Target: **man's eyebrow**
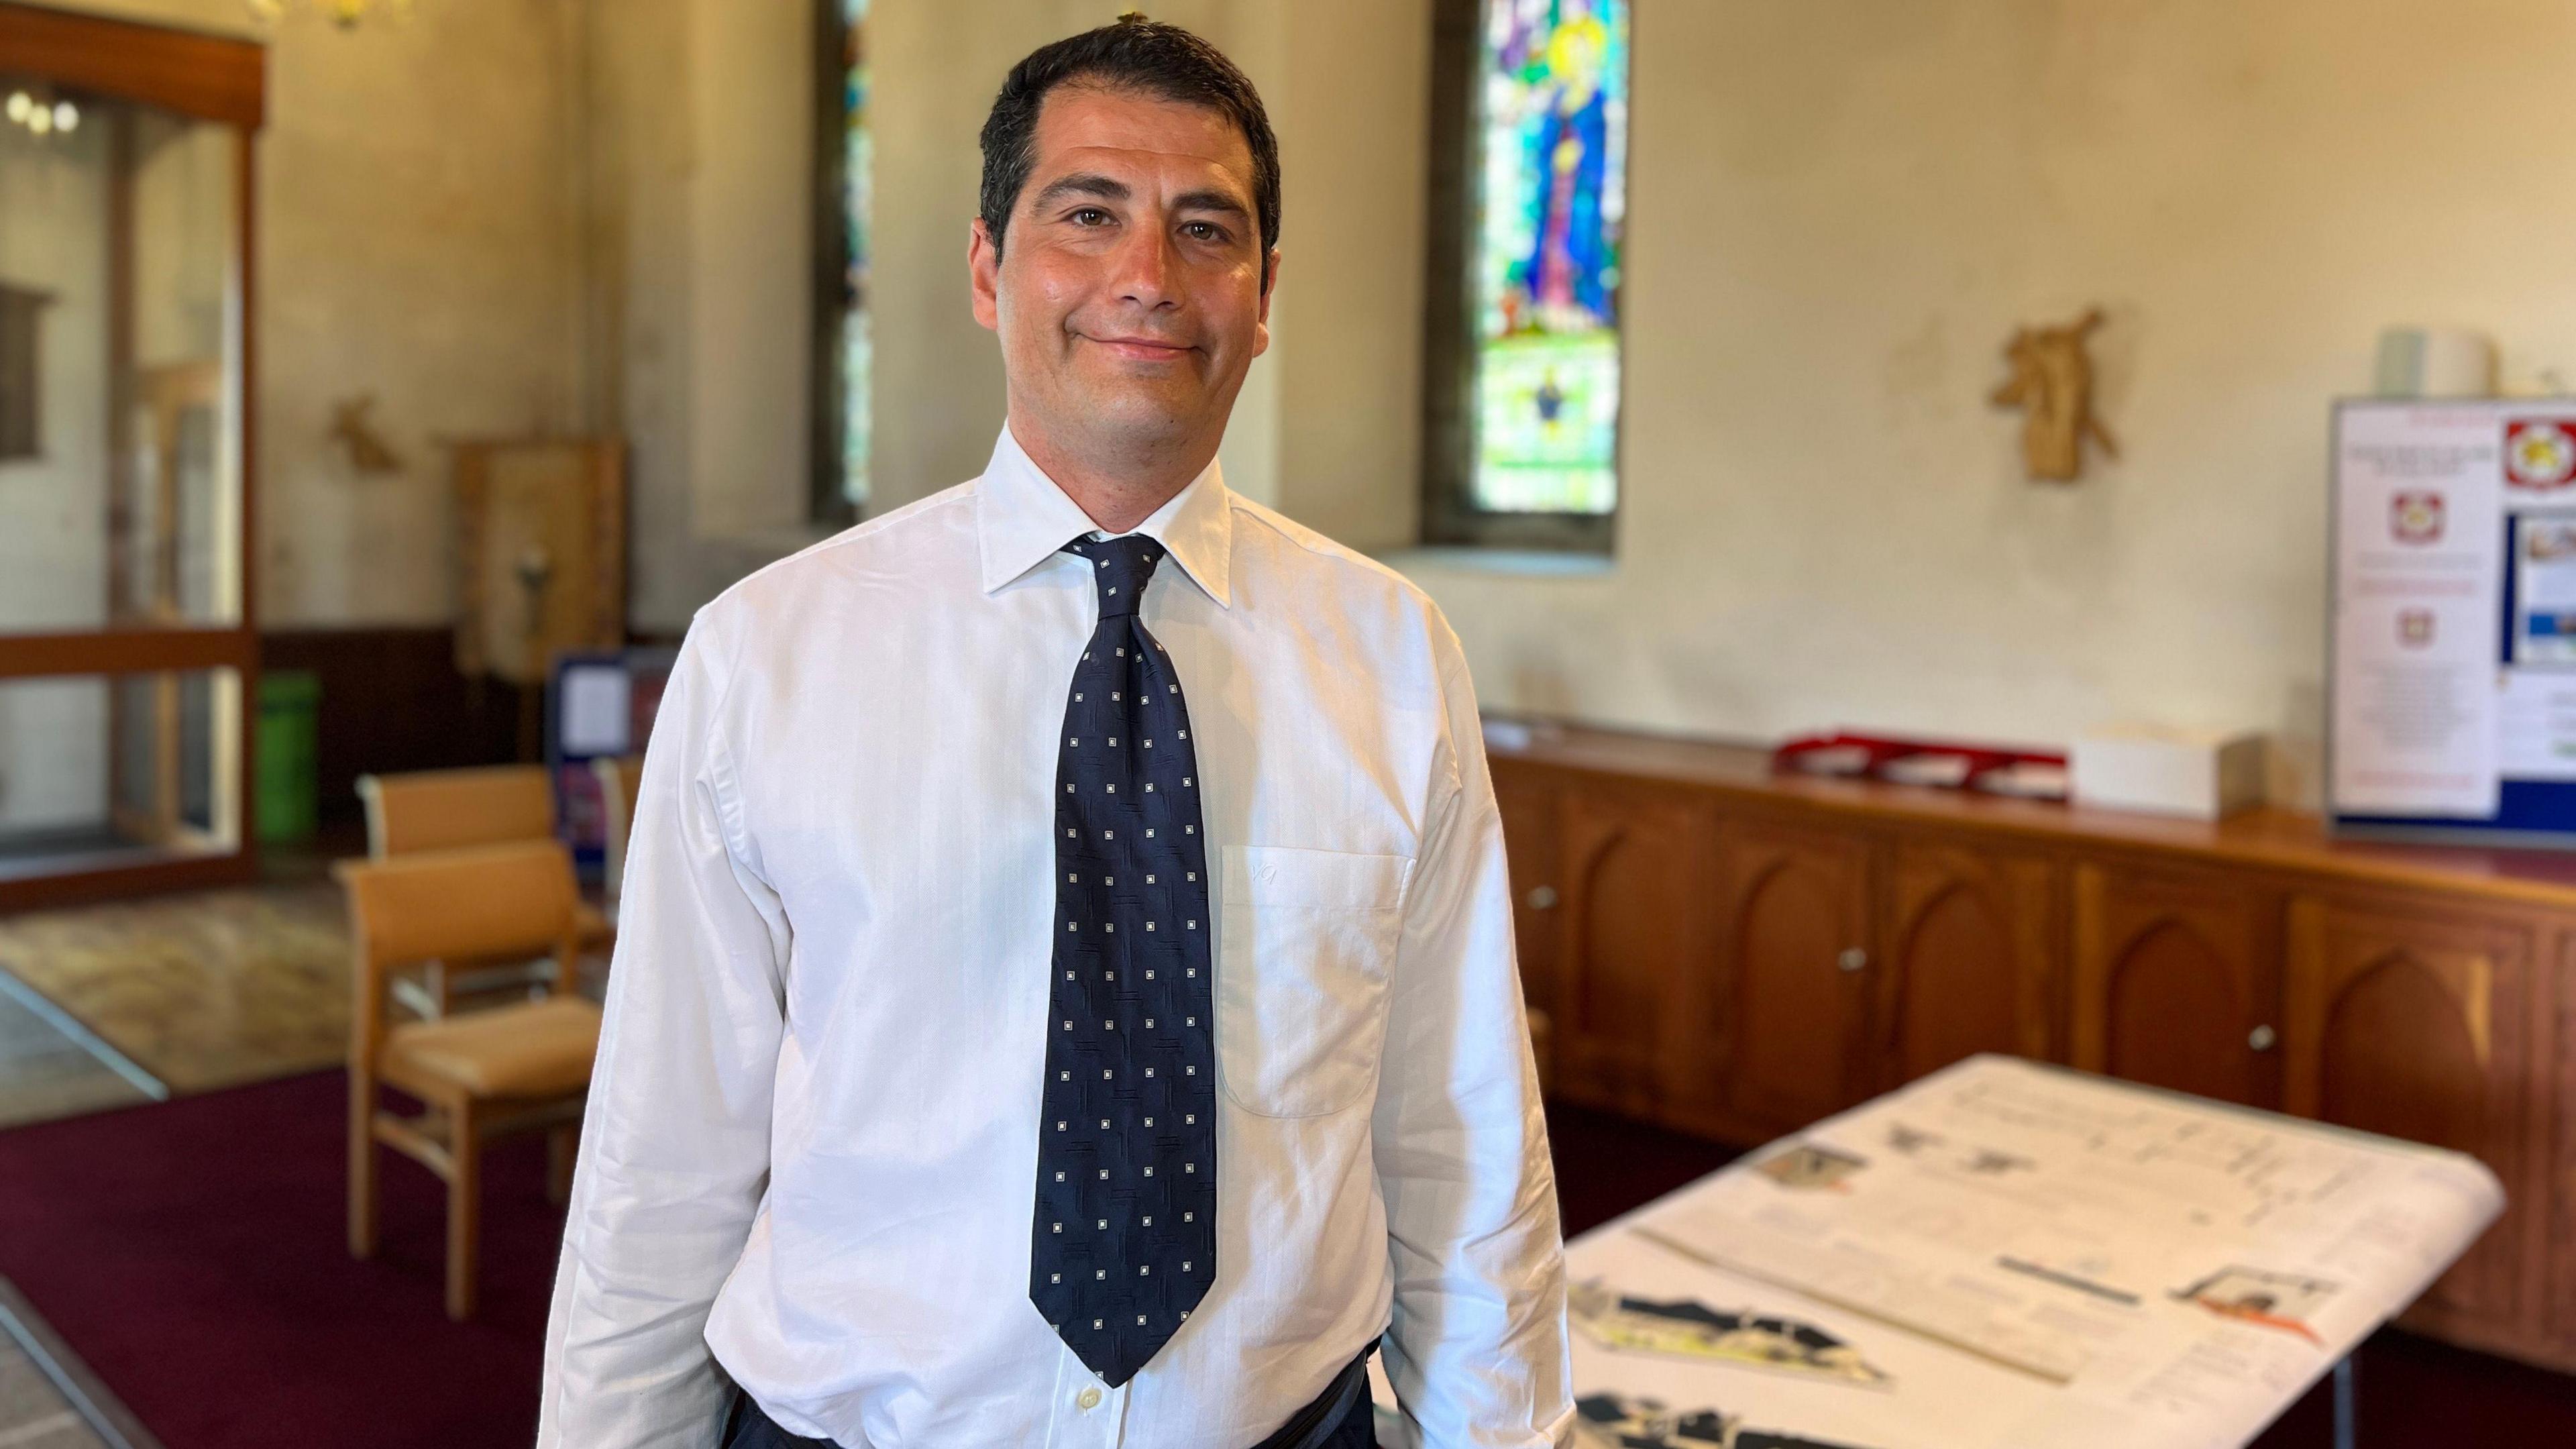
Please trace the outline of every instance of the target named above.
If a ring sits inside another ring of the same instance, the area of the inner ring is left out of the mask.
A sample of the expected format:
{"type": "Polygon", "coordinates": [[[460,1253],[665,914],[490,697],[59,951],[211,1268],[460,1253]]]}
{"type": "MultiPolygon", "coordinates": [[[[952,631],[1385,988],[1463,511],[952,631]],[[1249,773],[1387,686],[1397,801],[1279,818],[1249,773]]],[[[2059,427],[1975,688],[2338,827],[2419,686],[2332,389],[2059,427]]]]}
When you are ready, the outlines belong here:
{"type": "Polygon", "coordinates": [[[1041,190],[1032,203],[1032,210],[1042,210],[1065,198],[1073,196],[1089,196],[1112,201],[1128,200],[1132,193],[1126,184],[1112,177],[1097,173],[1072,173],[1054,180],[1041,190]]]}
{"type": "Polygon", "coordinates": [[[1177,211],[1213,212],[1232,215],[1238,218],[1249,219],[1251,213],[1245,204],[1230,193],[1212,189],[1201,189],[1182,193],[1173,199],[1173,209],[1177,211]]]}

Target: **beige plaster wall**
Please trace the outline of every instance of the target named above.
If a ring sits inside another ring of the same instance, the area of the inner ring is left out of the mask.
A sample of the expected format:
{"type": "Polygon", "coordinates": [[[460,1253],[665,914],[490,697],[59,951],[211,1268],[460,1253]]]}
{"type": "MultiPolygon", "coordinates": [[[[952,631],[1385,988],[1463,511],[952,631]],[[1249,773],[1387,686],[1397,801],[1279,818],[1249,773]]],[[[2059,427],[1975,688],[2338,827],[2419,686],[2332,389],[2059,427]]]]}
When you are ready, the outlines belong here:
{"type": "Polygon", "coordinates": [[[678,633],[696,606],[749,570],[821,536],[808,523],[813,16],[806,4],[731,0],[580,0],[582,37],[570,90],[582,130],[579,184],[584,188],[585,321],[592,413],[630,442],[633,628],[678,633]]]}
{"type": "Polygon", "coordinates": [[[1758,738],[1833,722],[2048,742],[2112,716],[2270,728],[2288,743],[2275,792],[2311,798],[2322,679],[2324,474],[2328,399],[2367,388],[2375,332],[2389,322],[2459,323],[2494,334],[2511,384],[2576,365],[2576,296],[2567,265],[2576,191],[2564,185],[2557,77],[2576,42],[2576,9],[2554,0],[1741,0],[1711,5],[1639,0],[1626,350],[1630,371],[1618,560],[1606,574],[1550,578],[1408,560],[1456,621],[1488,703],[1655,728],[1758,738]],[[2101,403],[2123,453],[2073,489],[2033,485],[2018,476],[2014,419],[1985,405],[2015,323],[2068,318],[2100,302],[2101,403]]]}
{"type": "Polygon", "coordinates": [[[568,90],[576,0],[438,0],[414,5],[408,20],[339,30],[300,5],[271,32],[250,25],[241,0],[71,0],[62,7],[263,38],[269,43],[268,116],[257,154],[258,608],[262,627],[441,623],[454,612],[452,519],[442,438],[576,427],[583,423],[580,255],[568,90]],[[377,428],[405,463],[399,474],[359,475],[329,434],[335,402],[371,392],[377,428]]]}

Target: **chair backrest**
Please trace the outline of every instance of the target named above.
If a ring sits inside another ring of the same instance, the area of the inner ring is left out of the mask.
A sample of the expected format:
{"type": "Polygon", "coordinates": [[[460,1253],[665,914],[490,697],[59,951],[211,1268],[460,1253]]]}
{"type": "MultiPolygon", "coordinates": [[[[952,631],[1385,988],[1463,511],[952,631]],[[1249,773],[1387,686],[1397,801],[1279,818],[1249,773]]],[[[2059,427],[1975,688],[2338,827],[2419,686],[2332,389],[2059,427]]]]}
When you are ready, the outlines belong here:
{"type": "Polygon", "coordinates": [[[568,991],[577,954],[576,887],[570,856],[561,844],[551,839],[429,852],[378,861],[344,861],[334,868],[347,891],[355,956],[352,1010],[354,1063],[372,1063],[381,1036],[384,983],[390,971],[433,960],[455,964],[488,959],[525,959],[550,953],[556,962],[556,991],[568,991]]]}
{"type": "Polygon", "coordinates": [[[356,788],[366,808],[370,859],[383,860],[422,851],[443,850],[502,842],[552,839],[554,829],[553,794],[546,769],[540,765],[508,765],[359,777],[356,788]]]}
{"type": "Polygon", "coordinates": [[[599,785],[604,808],[604,885],[607,896],[614,901],[620,894],[626,852],[643,763],[641,755],[593,758],[591,766],[599,785]]]}

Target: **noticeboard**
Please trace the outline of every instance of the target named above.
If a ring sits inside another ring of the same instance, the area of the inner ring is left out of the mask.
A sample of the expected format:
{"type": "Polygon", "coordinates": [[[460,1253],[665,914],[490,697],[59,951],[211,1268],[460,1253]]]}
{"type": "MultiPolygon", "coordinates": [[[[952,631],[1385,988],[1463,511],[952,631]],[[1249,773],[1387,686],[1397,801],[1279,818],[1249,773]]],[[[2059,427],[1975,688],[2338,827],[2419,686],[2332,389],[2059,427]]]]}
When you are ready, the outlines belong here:
{"type": "Polygon", "coordinates": [[[2576,847],[2576,400],[2547,400],[2347,401],[2335,407],[2332,449],[2327,806],[2338,832],[2576,847]]]}

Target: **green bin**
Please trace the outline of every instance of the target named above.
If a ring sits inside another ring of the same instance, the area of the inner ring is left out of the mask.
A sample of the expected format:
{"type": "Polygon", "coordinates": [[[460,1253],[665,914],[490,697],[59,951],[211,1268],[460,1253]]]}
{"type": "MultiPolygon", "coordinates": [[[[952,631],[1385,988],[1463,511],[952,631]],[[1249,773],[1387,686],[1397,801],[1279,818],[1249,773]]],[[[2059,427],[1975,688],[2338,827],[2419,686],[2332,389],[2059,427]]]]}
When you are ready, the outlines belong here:
{"type": "Polygon", "coordinates": [[[317,754],[320,681],[313,671],[287,670],[260,674],[257,687],[256,838],[263,844],[291,843],[311,839],[317,830],[318,802],[317,754]]]}

